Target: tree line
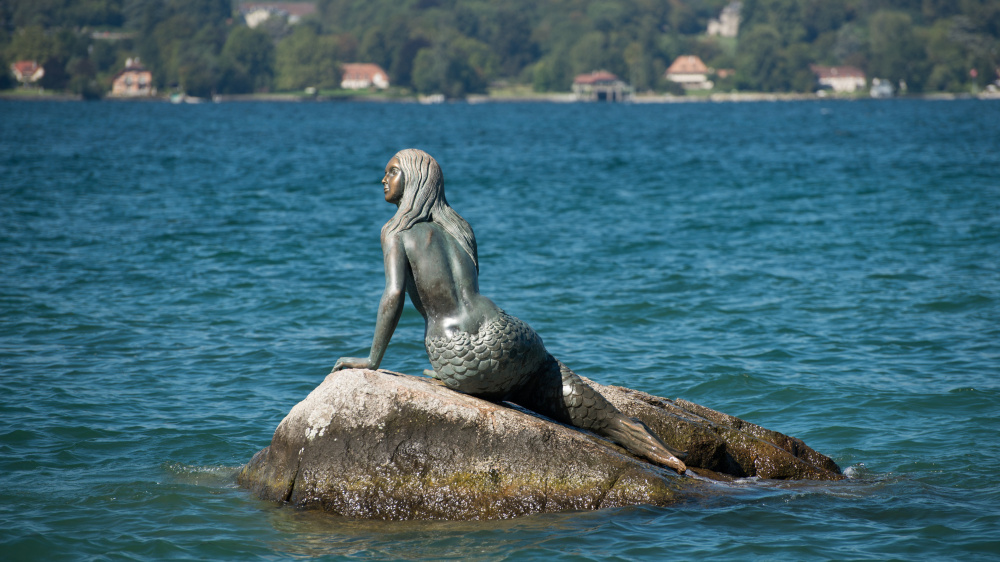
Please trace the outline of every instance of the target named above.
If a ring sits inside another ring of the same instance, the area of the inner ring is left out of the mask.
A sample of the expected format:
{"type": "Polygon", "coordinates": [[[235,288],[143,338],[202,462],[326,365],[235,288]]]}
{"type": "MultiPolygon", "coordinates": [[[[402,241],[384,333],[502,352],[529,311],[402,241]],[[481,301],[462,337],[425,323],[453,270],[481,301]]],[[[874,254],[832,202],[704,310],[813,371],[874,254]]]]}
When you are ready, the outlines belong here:
{"type": "MultiPolygon", "coordinates": [[[[274,16],[252,30],[244,24],[231,0],[0,0],[0,57],[6,69],[15,60],[36,60],[45,67],[44,87],[97,97],[109,89],[111,80],[129,57],[140,57],[160,91],[175,90],[197,95],[338,88],[341,62],[374,62],[386,69],[394,86],[422,93],[443,93],[453,98],[486,91],[491,84],[527,84],[541,92],[568,91],[576,74],[604,68],[620,76],[640,91],[669,91],[677,87],[664,79],[664,71],[678,55],[696,54],[712,68],[735,70],[731,77],[717,81],[717,88],[762,91],[809,91],[817,86],[810,65],[853,65],[873,76],[904,84],[909,91],[964,91],[996,81],[1000,57],[1000,3],[995,0],[743,0],[738,38],[709,37],[704,33],[710,18],[716,17],[729,0],[510,0],[500,3],[481,0],[316,0],[317,14],[296,25],[274,16]]],[[[5,71],[0,88],[14,87],[12,76],[5,71]]]]}

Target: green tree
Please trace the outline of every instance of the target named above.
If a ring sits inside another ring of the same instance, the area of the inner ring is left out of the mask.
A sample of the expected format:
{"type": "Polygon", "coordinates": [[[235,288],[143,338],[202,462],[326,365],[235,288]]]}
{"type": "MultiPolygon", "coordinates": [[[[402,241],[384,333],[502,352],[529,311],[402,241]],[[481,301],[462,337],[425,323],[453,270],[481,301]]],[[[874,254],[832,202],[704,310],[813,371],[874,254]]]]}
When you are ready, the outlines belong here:
{"type": "Polygon", "coordinates": [[[72,59],[85,59],[87,55],[87,41],[82,37],[70,29],[56,29],[50,32],[37,25],[33,25],[15,31],[7,48],[7,56],[13,60],[34,60],[44,68],[45,73],[39,83],[44,88],[58,90],[66,89],[70,83],[71,75],[68,65],[72,59]]]}
{"type": "Polygon", "coordinates": [[[739,88],[766,91],[779,91],[785,89],[790,83],[790,78],[784,64],[781,39],[777,30],[771,26],[766,24],[756,26],[753,30],[740,37],[740,51],[736,60],[736,83],[739,88]]]}
{"type": "Polygon", "coordinates": [[[104,94],[104,89],[99,83],[97,77],[97,69],[93,62],[88,58],[80,57],[74,57],[66,64],[66,69],[69,79],[66,86],[68,90],[80,95],[85,99],[98,99],[104,94]]]}
{"type": "Polygon", "coordinates": [[[802,41],[806,38],[807,34],[803,13],[803,0],[744,0],[742,12],[741,35],[743,30],[751,31],[757,26],[766,26],[779,37],[782,46],[802,41]]]}
{"type": "Polygon", "coordinates": [[[340,64],[344,58],[341,54],[341,42],[336,35],[320,35],[315,27],[308,25],[300,25],[277,45],[276,54],[276,85],[279,90],[300,90],[307,87],[315,87],[325,89],[338,88],[341,80],[340,64]]]}
{"type": "Polygon", "coordinates": [[[202,52],[195,50],[186,50],[174,58],[176,77],[181,90],[189,95],[197,97],[212,97],[217,91],[219,74],[218,59],[209,52],[202,52]]]}
{"type": "Polygon", "coordinates": [[[266,91],[270,89],[274,75],[275,47],[266,31],[240,26],[231,31],[222,50],[223,77],[219,90],[228,93],[244,93],[254,91],[266,91]]]}
{"type": "Polygon", "coordinates": [[[572,68],[574,75],[603,69],[615,72],[622,65],[616,64],[614,51],[608,46],[608,36],[600,31],[595,30],[583,35],[570,50],[572,68]]]}
{"type": "Polygon", "coordinates": [[[666,87],[661,71],[680,54],[696,54],[715,68],[737,68],[739,87],[774,91],[810,89],[809,63],[859,66],[871,76],[906,81],[911,89],[965,90],[995,80],[1000,54],[1000,3],[996,0],[744,0],[739,43],[703,36],[708,19],[716,16],[729,0],[506,0],[502,3],[471,0],[317,0],[319,16],[310,23],[291,26],[275,17],[267,22],[272,48],[270,74],[265,42],[240,25],[233,25],[232,0],[0,0],[0,49],[5,59],[31,58],[45,64],[48,84],[80,91],[94,80],[106,82],[127,56],[139,54],[159,87],[179,87],[198,92],[263,90],[271,85],[336,87],[341,62],[376,62],[388,71],[393,84],[460,94],[480,90],[497,78],[528,81],[538,90],[565,91],[576,73],[603,68],[631,81],[636,88],[666,87]],[[135,40],[112,43],[90,41],[89,30],[95,27],[134,30],[135,40]]]}
{"type": "Polygon", "coordinates": [[[378,28],[373,28],[366,31],[362,38],[359,49],[360,60],[377,64],[384,69],[388,69],[391,65],[392,61],[392,53],[386,46],[388,39],[383,31],[378,28]]]}
{"type": "Polygon", "coordinates": [[[623,57],[628,69],[628,73],[627,78],[634,88],[638,90],[645,90],[650,89],[652,85],[650,73],[651,61],[645,52],[641,44],[637,42],[633,42],[624,50],[623,57]]]}
{"type": "Polygon", "coordinates": [[[227,21],[232,14],[229,0],[126,0],[122,10],[127,16],[129,25],[137,32],[137,46],[145,65],[153,70],[154,80],[158,86],[177,86],[192,95],[205,96],[216,91],[220,68],[219,56],[227,35],[227,21]]]}
{"type": "Polygon", "coordinates": [[[0,11],[7,12],[11,25],[17,28],[32,26],[39,26],[47,28],[60,27],[72,28],[83,26],[107,26],[116,27],[122,25],[125,19],[122,10],[123,0],[7,0],[0,7],[0,11]]]}
{"type": "Polygon", "coordinates": [[[843,26],[837,30],[831,52],[832,58],[830,62],[854,65],[862,68],[867,67],[867,30],[859,24],[850,23],[843,26]]]}
{"type": "Polygon", "coordinates": [[[965,82],[966,56],[960,44],[951,39],[953,23],[950,19],[940,19],[929,31],[927,45],[928,61],[931,66],[931,71],[926,85],[929,90],[946,91],[959,91],[965,82]]]}
{"type": "Polygon", "coordinates": [[[855,17],[853,7],[845,0],[805,0],[801,9],[803,26],[805,33],[805,41],[814,41],[825,33],[835,32],[847,22],[855,17]]]}
{"type": "Polygon", "coordinates": [[[532,39],[532,30],[531,23],[524,14],[508,9],[502,9],[488,19],[487,23],[476,27],[476,31],[482,33],[485,37],[485,41],[491,51],[498,59],[498,73],[505,77],[513,77],[518,75],[524,67],[537,58],[538,52],[537,46],[532,39]]]}
{"type": "Polygon", "coordinates": [[[431,42],[427,39],[421,36],[416,36],[407,40],[394,50],[392,58],[392,62],[388,70],[393,83],[401,85],[412,85],[412,76],[416,58],[419,52],[424,49],[431,46],[431,42]]]}
{"type": "Polygon", "coordinates": [[[888,79],[894,83],[905,82],[908,88],[918,91],[922,90],[927,77],[926,55],[922,43],[918,40],[910,15],[896,11],[881,11],[873,15],[869,23],[869,63],[868,72],[870,76],[888,79]]]}
{"type": "Polygon", "coordinates": [[[545,57],[532,66],[532,85],[534,90],[540,92],[569,91],[574,77],[571,72],[569,56],[566,50],[560,50],[545,57]]]}
{"type": "Polygon", "coordinates": [[[7,54],[14,60],[27,60],[44,61],[55,54],[56,46],[53,38],[46,34],[45,30],[40,25],[33,25],[15,30],[6,49],[7,54]]]}
{"type": "Polygon", "coordinates": [[[486,91],[487,81],[486,77],[495,65],[495,59],[485,44],[466,38],[454,38],[446,44],[442,42],[420,50],[414,60],[412,73],[414,86],[418,92],[427,94],[442,93],[451,98],[460,98],[471,93],[481,93],[486,91]]]}
{"type": "Polygon", "coordinates": [[[393,84],[409,85],[413,62],[419,50],[430,45],[430,42],[422,37],[414,37],[411,27],[411,20],[402,15],[394,13],[384,24],[365,28],[359,35],[362,39],[359,49],[361,60],[378,64],[387,71],[393,84]]]}
{"type": "Polygon", "coordinates": [[[690,34],[699,32],[700,28],[696,13],[687,3],[677,3],[672,6],[669,17],[669,24],[673,31],[683,34],[690,34]]]}

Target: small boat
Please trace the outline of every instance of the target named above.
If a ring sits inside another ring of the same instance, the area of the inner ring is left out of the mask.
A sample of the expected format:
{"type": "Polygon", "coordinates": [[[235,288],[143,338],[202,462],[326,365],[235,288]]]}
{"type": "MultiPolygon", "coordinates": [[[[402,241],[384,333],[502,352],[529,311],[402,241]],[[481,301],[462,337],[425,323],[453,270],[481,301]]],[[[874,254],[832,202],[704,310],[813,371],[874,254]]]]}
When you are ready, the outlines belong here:
{"type": "Polygon", "coordinates": [[[870,97],[878,99],[891,98],[894,94],[894,89],[892,84],[889,80],[885,80],[877,78],[873,78],[870,90],[870,97]]]}
{"type": "Polygon", "coordinates": [[[422,96],[418,97],[419,102],[426,105],[433,104],[439,104],[444,103],[445,99],[444,94],[434,94],[422,96]]]}

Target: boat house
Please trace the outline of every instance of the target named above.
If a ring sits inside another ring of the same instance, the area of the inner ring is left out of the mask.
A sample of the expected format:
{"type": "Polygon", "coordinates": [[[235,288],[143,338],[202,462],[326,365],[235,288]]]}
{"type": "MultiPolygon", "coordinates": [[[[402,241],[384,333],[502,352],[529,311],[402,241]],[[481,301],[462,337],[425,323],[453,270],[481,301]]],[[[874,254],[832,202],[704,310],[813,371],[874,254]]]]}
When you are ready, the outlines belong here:
{"type": "Polygon", "coordinates": [[[630,100],[633,92],[632,87],[612,73],[602,70],[576,76],[573,83],[572,90],[578,101],[624,102],[630,100]]]}

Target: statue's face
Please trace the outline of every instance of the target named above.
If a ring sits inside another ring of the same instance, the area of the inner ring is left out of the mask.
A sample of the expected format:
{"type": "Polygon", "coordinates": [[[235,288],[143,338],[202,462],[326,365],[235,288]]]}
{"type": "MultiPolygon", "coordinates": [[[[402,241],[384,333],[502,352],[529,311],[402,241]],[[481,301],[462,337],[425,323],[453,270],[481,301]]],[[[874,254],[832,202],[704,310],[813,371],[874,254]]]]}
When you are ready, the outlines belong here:
{"type": "Polygon", "coordinates": [[[382,181],[386,201],[398,205],[403,195],[405,181],[399,160],[395,157],[388,162],[385,171],[385,175],[382,181]]]}

